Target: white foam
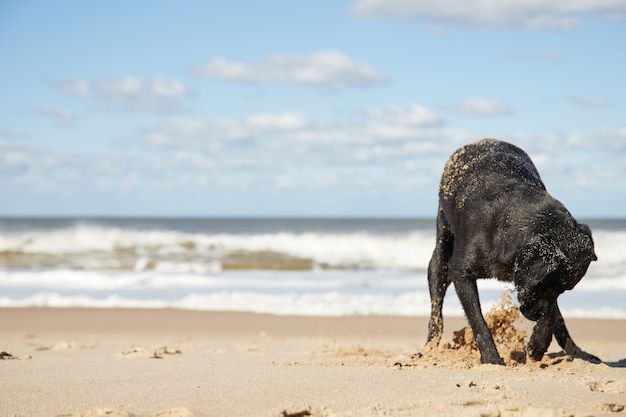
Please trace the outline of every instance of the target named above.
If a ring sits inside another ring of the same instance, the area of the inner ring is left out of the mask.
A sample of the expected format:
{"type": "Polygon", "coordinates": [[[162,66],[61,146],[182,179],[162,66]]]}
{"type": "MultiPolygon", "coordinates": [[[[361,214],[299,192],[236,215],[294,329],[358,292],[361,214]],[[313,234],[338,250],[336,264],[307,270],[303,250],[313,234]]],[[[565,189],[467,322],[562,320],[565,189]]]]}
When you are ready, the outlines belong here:
{"type": "MultiPolygon", "coordinates": [[[[243,311],[261,313],[301,315],[340,315],[363,314],[398,315],[429,315],[430,304],[425,273],[366,271],[327,271],[320,273],[300,271],[231,271],[214,274],[175,274],[156,271],[114,271],[107,273],[91,271],[56,270],[43,272],[31,271],[9,272],[0,270],[0,306],[9,307],[32,306],[63,307],[122,307],[145,308],[176,308],[218,311],[243,311]]],[[[597,280],[600,286],[580,285],[559,298],[560,307],[566,316],[619,318],[626,318],[626,306],[622,303],[626,295],[625,280],[597,280]]],[[[478,285],[484,312],[488,310],[499,298],[502,291],[511,289],[512,285],[492,280],[481,280],[478,285]]],[[[447,315],[463,315],[453,287],[451,286],[443,306],[447,315]]]]}
{"type": "MultiPolygon", "coordinates": [[[[274,294],[235,292],[191,293],[183,298],[174,300],[156,299],[143,300],[111,295],[101,298],[85,295],[64,295],[54,292],[41,292],[19,299],[4,296],[0,298],[0,307],[80,307],[103,308],[174,308],[204,311],[235,311],[284,315],[319,316],[368,315],[399,315],[412,316],[429,314],[429,305],[428,294],[423,292],[408,293],[396,296],[367,294],[363,295],[349,295],[338,292],[291,294],[274,294]]],[[[463,312],[457,307],[446,308],[449,315],[459,315],[463,312]]]]}
{"type": "Polygon", "coordinates": [[[211,244],[226,250],[241,250],[255,252],[268,251],[287,254],[296,257],[312,259],[318,263],[336,266],[350,266],[362,268],[396,268],[423,269],[427,268],[431,253],[434,240],[434,234],[417,232],[400,236],[374,235],[361,233],[345,234],[328,234],[310,233],[294,234],[290,233],[268,234],[250,236],[224,235],[219,235],[212,238],[207,237],[211,244]]]}
{"type": "Polygon", "coordinates": [[[134,267],[139,270],[144,269],[151,255],[199,254],[219,257],[236,252],[270,252],[312,260],[317,263],[340,267],[422,269],[427,267],[434,243],[434,232],[416,232],[399,235],[389,235],[358,233],[293,233],[243,234],[199,234],[170,231],[140,231],[85,225],[79,225],[72,228],[45,232],[30,232],[0,235],[0,252],[63,255],[81,255],[89,253],[114,253],[121,250],[131,250],[143,256],[134,267]]]}
{"type": "MultiPolygon", "coordinates": [[[[298,233],[230,234],[188,233],[173,231],[141,231],[91,225],[77,225],[69,228],[51,231],[35,231],[0,234],[0,252],[59,256],[61,265],[65,259],[76,268],[119,268],[119,253],[137,256],[133,261],[135,271],[141,271],[152,265],[161,271],[180,272],[215,273],[221,270],[221,260],[230,254],[244,252],[262,254],[268,252],[311,260],[313,264],[344,268],[367,269],[397,269],[426,270],[434,247],[434,232],[421,230],[398,234],[344,233],[298,233]]],[[[588,276],[592,278],[611,278],[624,275],[626,268],[626,230],[610,231],[601,229],[593,232],[598,260],[590,265],[588,276]]]]}
{"type": "MultiPolygon", "coordinates": [[[[283,315],[318,316],[373,315],[424,316],[430,315],[430,300],[427,292],[417,291],[400,294],[348,294],[336,291],[317,293],[297,293],[275,294],[234,291],[219,291],[208,293],[193,292],[177,299],[159,298],[142,299],[112,294],[101,297],[83,294],[69,295],[56,292],[40,292],[24,297],[0,296],[0,307],[78,307],[101,308],[173,308],[203,311],[234,311],[283,315]]],[[[615,319],[626,319],[626,306],[621,305],[603,306],[599,305],[582,307],[567,302],[560,304],[564,317],[615,319]]],[[[444,304],[444,316],[464,316],[463,311],[457,298],[451,293],[444,304]]],[[[485,313],[499,301],[500,292],[487,293],[482,303],[482,308],[485,313]]]]}
{"type": "Polygon", "coordinates": [[[598,257],[598,261],[592,262],[589,269],[589,273],[598,275],[602,275],[604,271],[618,271],[622,274],[626,273],[626,231],[609,231],[601,229],[593,232],[595,251],[598,257]]]}
{"type": "Polygon", "coordinates": [[[405,272],[351,271],[329,271],[319,272],[297,271],[230,271],[225,273],[207,274],[179,273],[164,273],[160,271],[148,271],[140,272],[124,271],[62,270],[30,271],[0,271],[0,289],[39,288],[88,291],[142,289],[146,290],[171,289],[182,291],[193,291],[199,289],[210,291],[224,289],[274,292],[279,291],[316,291],[362,289],[370,291],[397,291],[408,290],[419,287],[426,288],[426,273],[416,274],[405,272]]]}

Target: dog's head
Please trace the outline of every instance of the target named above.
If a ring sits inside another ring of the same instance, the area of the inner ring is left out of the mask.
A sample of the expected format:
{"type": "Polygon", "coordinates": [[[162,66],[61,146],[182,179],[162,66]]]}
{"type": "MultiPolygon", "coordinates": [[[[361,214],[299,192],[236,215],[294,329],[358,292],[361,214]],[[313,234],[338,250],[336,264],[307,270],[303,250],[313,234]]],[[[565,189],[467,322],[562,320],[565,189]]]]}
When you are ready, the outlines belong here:
{"type": "Polygon", "coordinates": [[[565,291],[573,289],[585,274],[591,262],[597,260],[590,230],[588,226],[574,222],[573,228],[553,230],[546,234],[534,236],[529,242],[518,251],[516,258],[514,280],[521,312],[528,320],[539,321],[548,317],[556,303],[557,297],[565,291]]]}

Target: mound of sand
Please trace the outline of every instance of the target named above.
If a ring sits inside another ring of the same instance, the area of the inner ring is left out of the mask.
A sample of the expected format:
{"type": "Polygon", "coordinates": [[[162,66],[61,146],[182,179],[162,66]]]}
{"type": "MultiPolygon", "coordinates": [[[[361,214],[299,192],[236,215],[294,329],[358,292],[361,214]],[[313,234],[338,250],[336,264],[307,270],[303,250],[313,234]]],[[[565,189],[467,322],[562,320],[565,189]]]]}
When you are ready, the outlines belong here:
{"type": "MultiPolygon", "coordinates": [[[[490,330],[499,353],[507,365],[517,365],[526,363],[526,350],[527,336],[526,332],[517,328],[514,324],[520,316],[520,312],[518,306],[513,303],[510,293],[507,291],[502,293],[500,302],[493,307],[485,316],[485,320],[490,330]]],[[[467,355],[475,356],[478,352],[478,348],[472,331],[470,327],[465,327],[455,332],[453,339],[443,345],[443,349],[454,350],[467,355]]]]}
{"type": "MultiPolygon", "coordinates": [[[[514,324],[521,315],[518,306],[513,303],[510,292],[506,291],[502,293],[500,302],[493,307],[485,316],[485,320],[492,334],[499,353],[507,365],[514,366],[526,363],[526,350],[527,336],[526,332],[517,328],[514,324]]],[[[471,328],[467,326],[454,332],[452,340],[442,344],[441,348],[425,352],[420,358],[432,364],[438,364],[455,368],[470,368],[480,364],[480,354],[471,328]]]]}

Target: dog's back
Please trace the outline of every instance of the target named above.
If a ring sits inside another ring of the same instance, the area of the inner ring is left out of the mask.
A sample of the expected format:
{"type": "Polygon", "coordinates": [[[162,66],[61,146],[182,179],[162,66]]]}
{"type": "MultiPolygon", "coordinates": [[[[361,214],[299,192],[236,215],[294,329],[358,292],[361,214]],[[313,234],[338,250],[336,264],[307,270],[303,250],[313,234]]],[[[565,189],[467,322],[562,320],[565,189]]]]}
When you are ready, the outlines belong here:
{"type": "Polygon", "coordinates": [[[476,200],[483,203],[507,192],[528,190],[545,191],[545,187],[536,168],[528,155],[521,149],[511,144],[493,139],[483,139],[483,140],[469,144],[457,150],[448,160],[444,168],[440,185],[439,196],[441,203],[451,206],[458,210],[464,209],[468,201],[476,200]]]}
{"type": "Polygon", "coordinates": [[[516,252],[535,236],[545,233],[558,233],[563,229],[571,229],[574,221],[565,207],[548,193],[532,160],[523,150],[509,143],[493,139],[484,139],[459,148],[448,160],[443,171],[439,193],[440,225],[447,231],[451,244],[464,248],[462,257],[471,257],[474,271],[479,274],[479,278],[494,278],[512,282],[516,252]]]}

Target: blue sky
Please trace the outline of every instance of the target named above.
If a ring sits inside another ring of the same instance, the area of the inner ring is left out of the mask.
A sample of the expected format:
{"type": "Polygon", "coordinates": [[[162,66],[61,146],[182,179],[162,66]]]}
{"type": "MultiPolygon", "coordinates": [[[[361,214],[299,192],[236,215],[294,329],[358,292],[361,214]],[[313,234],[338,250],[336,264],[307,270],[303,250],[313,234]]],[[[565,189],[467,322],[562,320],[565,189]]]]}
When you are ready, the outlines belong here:
{"type": "Polygon", "coordinates": [[[531,154],[549,191],[579,217],[626,217],[626,0],[553,0],[494,2],[475,0],[365,0],[300,2],[278,1],[181,2],[137,1],[130,2],[28,1],[0,2],[0,215],[236,216],[435,216],[440,172],[448,156],[461,145],[488,136],[515,143],[531,154]]]}

